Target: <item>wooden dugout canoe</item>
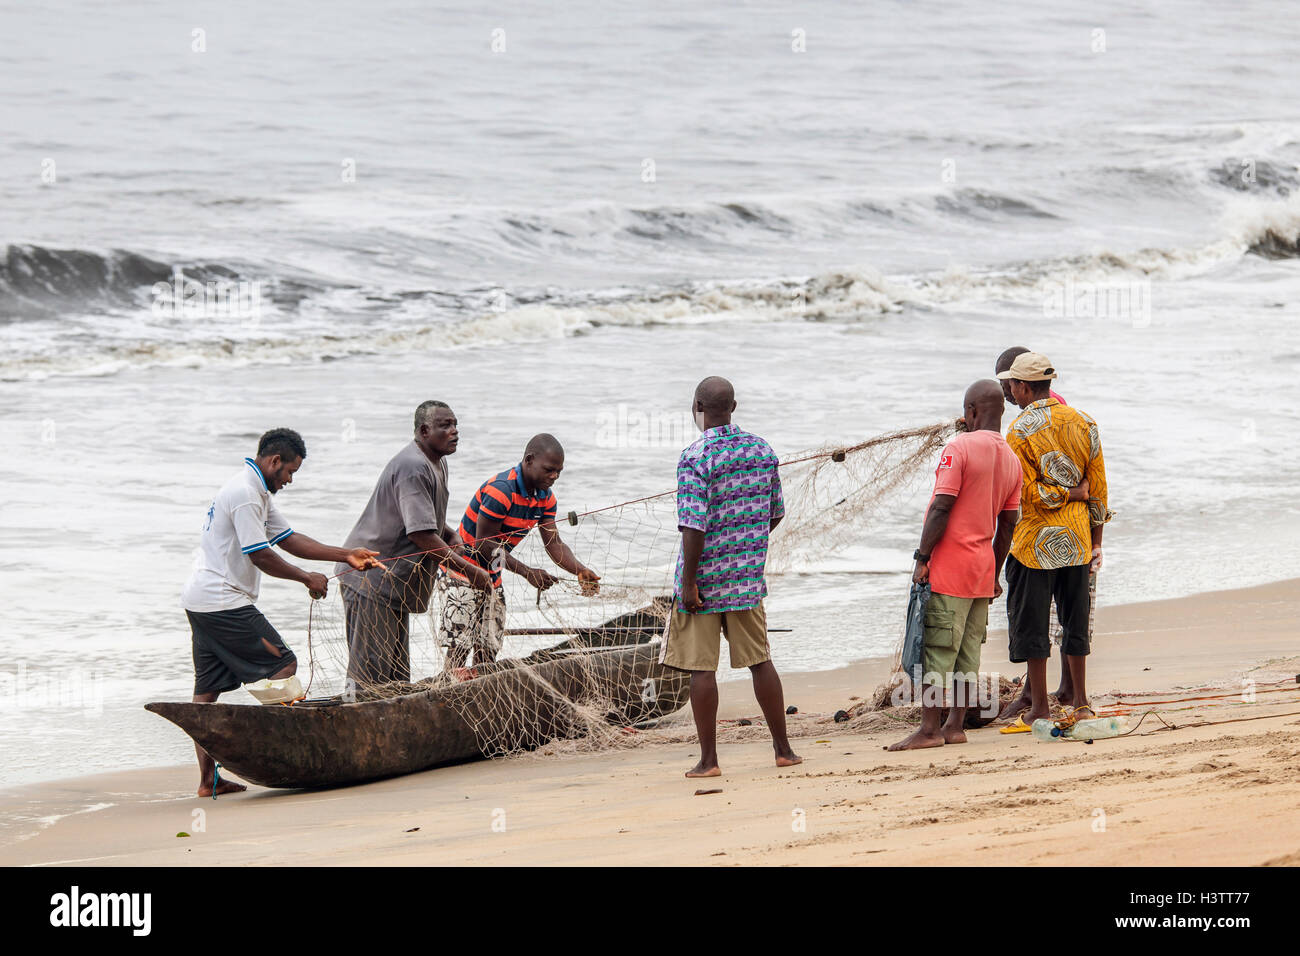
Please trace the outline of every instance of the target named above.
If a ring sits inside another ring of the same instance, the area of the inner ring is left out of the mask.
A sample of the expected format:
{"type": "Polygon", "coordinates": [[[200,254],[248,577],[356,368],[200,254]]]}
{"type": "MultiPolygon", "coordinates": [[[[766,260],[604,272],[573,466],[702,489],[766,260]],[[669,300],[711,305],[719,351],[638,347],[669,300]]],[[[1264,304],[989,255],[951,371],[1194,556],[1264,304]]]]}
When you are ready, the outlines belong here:
{"type": "Polygon", "coordinates": [[[258,785],[277,788],[329,787],[415,772],[493,755],[502,748],[533,747],[552,739],[580,737],[586,730],[572,703],[594,697],[612,702],[605,719],[615,725],[630,725],[668,715],[686,704],[688,676],[657,664],[658,644],[645,644],[659,630],[654,606],[580,632],[572,639],[522,659],[501,661],[479,669],[480,677],[456,684],[424,683],[426,689],[385,699],[347,703],[338,698],[280,706],[179,702],[150,702],[145,708],[175,723],[230,773],[258,785]],[[485,713],[489,753],[485,751],[469,719],[485,713]],[[508,728],[501,732],[502,718],[508,716],[508,728]]]}

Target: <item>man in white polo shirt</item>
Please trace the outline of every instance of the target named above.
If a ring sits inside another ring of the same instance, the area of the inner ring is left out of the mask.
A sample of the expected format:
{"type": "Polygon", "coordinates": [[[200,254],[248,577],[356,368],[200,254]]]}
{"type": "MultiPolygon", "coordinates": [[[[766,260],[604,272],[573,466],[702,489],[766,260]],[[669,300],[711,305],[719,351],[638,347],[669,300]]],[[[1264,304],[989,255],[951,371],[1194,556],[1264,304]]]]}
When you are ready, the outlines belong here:
{"type": "MultiPolygon", "coordinates": [[[[325,575],[292,566],[274,551],[273,544],[304,560],[345,561],[357,570],[378,566],[377,553],[362,548],[348,549],[325,545],[292,530],[275,505],[271,497],[291,481],[306,455],[305,443],[296,431],[279,427],[260,437],[256,458],[246,458],[240,471],[222,486],[208,510],[193,570],[182,592],[182,603],[191,625],[195,675],[194,702],[214,702],[220,694],[256,680],[287,678],[296,672],[297,658],[254,604],[258,596],[261,572],[305,585],[313,598],[324,598],[329,583],[325,575]]],[[[199,796],[226,793],[247,789],[239,783],[214,780],[215,763],[196,743],[200,772],[199,796]]]]}

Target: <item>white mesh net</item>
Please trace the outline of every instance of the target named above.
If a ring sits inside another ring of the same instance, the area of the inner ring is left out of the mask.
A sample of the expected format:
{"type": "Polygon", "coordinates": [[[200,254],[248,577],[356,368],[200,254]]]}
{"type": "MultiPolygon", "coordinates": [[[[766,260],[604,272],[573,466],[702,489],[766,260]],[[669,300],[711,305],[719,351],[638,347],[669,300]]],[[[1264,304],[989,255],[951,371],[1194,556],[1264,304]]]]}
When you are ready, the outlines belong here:
{"type": "MultiPolygon", "coordinates": [[[[646,742],[653,727],[681,740],[685,719],[679,714],[687,699],[687,676],[656,663],[672,600],[673,577],[679,542],[674,491],[579,514],[560,515],[557,528],[573,552],[602,576],[598,591],[591,593],[551,564],[535,529],[513,551],[524,565],[547,568],[562,579],[539,592],[508,570],[501,575],[505,626],[496,656],[475,652],[473,667],[462,666],[470,640],[500,624],[500,608],[486,595],[441,579],[431,555],[384,556],[389,571],[352,572],[339,578],[326,600],[313,603],[310,612],[306,682],[309,699],[342,696],[362,701],[415,693],[437,692],[472,728],[481,751],[489,757],[545,748],[547,752],[629,746],[646,742]],[[461,644],[449,660],[447,642],[454,639],[461,644]]],[[[786,516],[771,537],[767,573],[776,575],[796,564],[801,554],[824,554],[864,534],[877,510],[912,482],[956,429],[947,422],[791,456],[781,467],[786,516]]]]}

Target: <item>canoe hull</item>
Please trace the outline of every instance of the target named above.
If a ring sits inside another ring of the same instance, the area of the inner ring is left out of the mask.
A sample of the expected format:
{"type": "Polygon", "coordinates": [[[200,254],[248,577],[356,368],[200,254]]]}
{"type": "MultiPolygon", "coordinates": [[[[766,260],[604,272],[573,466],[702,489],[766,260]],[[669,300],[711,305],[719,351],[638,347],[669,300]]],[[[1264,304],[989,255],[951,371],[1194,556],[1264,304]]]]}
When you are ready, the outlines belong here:
{"type": "Polygon", "coordinates": [[[549,739],[579,736],[584,726],[571,702],[598,697],[612,702],[606,720],[626,725],[663,716],[682,708],[689,692],[687,676],[657,664],[657,645],[642,646],[562,657],[527,667],[511,667],[459,684],[381,700],[325,706],[269,706],[162,702],[146,704],[146,709],[174,722],[230,773],[255,784],[276,788],[321,788],[373,780],[481,758],[506,750],[532,748],[549,739]],[[493,732],[493,710],[508,706],[527,720],[510,720],[516,738],[503,741],[493,732]],[[470,720],[483,720],[478,735],[470,720]]]}

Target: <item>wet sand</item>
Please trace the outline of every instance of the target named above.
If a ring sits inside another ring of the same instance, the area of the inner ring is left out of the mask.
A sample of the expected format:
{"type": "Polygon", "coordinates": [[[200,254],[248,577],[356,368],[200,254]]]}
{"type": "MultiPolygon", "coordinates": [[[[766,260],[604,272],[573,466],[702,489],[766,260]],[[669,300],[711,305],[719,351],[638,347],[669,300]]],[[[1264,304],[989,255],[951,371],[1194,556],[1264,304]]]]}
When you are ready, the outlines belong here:
{"type": "MultiPolygon", "coordinates": [[[[1173,730],[1152,715],[1131,736],[1083,745],[998,734],[997,725],[968,732],[968,744],[890,755],[880,748],[910,731],[906,724],[869,733],[848,731],[829,716],[882,683],[890,662],[876,659],[833,671],[786,676],[786,699],[801,710],[790,726],[804,765],[778,771],[760,725],[736,728],[734,718],[758,715],[746,681],[722,684],[721,778],[701,782],[681,776],[697,757],[690,739],[597,754],[534,755],[462,765],[354,787],[310,793],[256,789],[214,801],[193,796],[197,771],[189,765],[82,777],[0,791],[0,862],[7,865],[484,864],[914,864],[1169,865],[1300,864],[1300,780],[1293,771],[1300,756],[1300,580],[1100,610],[1088,684],[1098,708],[1115,704],[1117,692],[1160,700],[1228,694],[1228,698],[1154,705],[1129,702],[1134,715],[1155,709],[1173,730]],[[1243,677],[1255,680],[1255,702],[1242,702],[1243,677]]],[[[1006,663],[1004,632],[993,632],[981,668],[1014,676],[1024,671],[1006,663]]]]}

